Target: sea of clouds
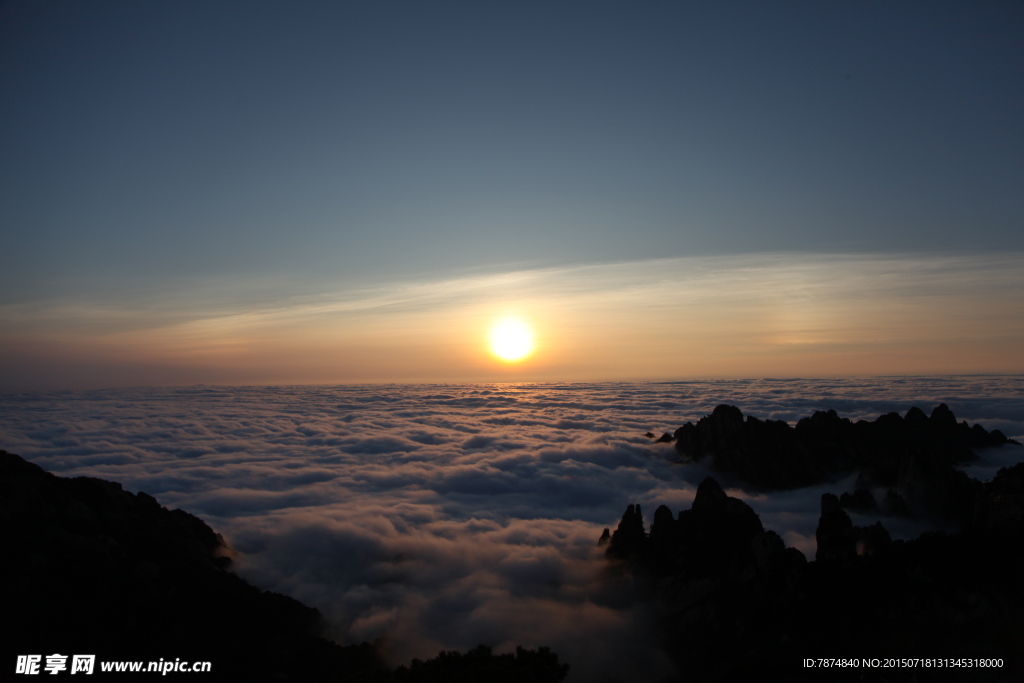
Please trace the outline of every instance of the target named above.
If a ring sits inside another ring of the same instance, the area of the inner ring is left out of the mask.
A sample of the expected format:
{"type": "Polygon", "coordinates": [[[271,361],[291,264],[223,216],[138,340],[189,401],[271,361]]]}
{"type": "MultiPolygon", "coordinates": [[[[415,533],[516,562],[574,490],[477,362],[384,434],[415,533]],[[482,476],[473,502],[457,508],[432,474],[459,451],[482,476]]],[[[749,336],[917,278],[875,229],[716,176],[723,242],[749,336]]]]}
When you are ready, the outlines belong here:
{"type": "MultiPolygon", "coordinates": [[[[666,503],[675,513],[690,506],[698,483],[710,473],[701,465],[681,465],[671,444],[657,444],[643,434],[669,432],[727,402],[756,417],[791,421],[829,407],[852,419],[873,419],[883,413],[947,403],[960,418],[1024,441],[1024,376],[974,376],[817,380],[752,380],[649,383],[137,388],[92,391],[0,394],[0,446],[62,476],[88,475],[121,482],[130,491],[147,491],[167,507],[180,507],[203,518],[237,550],[236,571],[256,585],[288,594],[323,611],[340,643],[378,640],[393,663],[432,656],[442,648],[466,649],[485,642],[501,650],[549,645],[573,666],[569,680],[654,679],[671,672],[649,628],[654,615],[621,578],[610,575],[596,542],[604,527],[614,527],[628,503],[640,503],[649,522],[657,505],[666,503]]],[[[821,493],[853,490],[851,479],[789,492],[755,493],[720,478],[731,494],[747,500],[765,524],[812,559],[821,493]]],[[[990,450],[967,469],[973,476],[989,479],[999,467],[1024,458],[1019,447],[990,450]]],[[[918,535],[926,523],[886,519],[883,524],[899,539],[918,535]]],[[[853,515],[856,524],[872,523],[875,518],[853,515]]]]}

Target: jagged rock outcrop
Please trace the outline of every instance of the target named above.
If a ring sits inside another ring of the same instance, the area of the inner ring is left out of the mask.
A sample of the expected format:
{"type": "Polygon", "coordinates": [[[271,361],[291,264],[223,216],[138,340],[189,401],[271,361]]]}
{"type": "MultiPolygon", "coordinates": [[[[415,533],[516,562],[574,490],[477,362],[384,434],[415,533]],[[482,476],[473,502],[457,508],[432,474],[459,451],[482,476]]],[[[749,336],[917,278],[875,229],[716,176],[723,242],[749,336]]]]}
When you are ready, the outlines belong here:
{"type": "Polygon", "coordinates": [[[842,509],[838,499],[834,494],[824,493],[821,499],[821,514],[815,535],[817,544],[816,560],[844,563],[849,561],[856,556],[856,535],[851,519],[842,509]]]}
{"type": "Polygon", "coordinates": [[[854,494],[844,493],[840,496],[839,501],[840,506],[847,509],[851,509],[862,512],[870,512],[878,509],[878,504],[870,490],[862,487],[855,489],[854,494]]]}
{"type": "MultiPolygon", "coordinates": [[[[1024,671],[1019,635],[1024,628],[1024,483],[1024,463],[1001,470],[992,482],[978,485],[973,525],[957,535],[930,533],[911,541],[892,541],[883,524],[855,527],[835,494],[824,494],[817,534],[817,560],[809,563],[772,531],[766,531],[747,504],[727,495],[711,477],[702,482],[691,508],[675,518],[666,506],[658,506],[648,535],[638,534],[639,511],[632,505],[624,519],[631,539],[630,553],[607,553],[619,567],[627,567],[645,596],[657,605],[664,651],[681,673],[680,680],[709,681],[769,680],[820,680],[799,666],[804,652],[827,652],[842,656],[907,657],[911,651],[926,656],[1003,659],[1003,668],[971,671],[971,681],[1012,681],[1024,671]]],[[[919,670],[858,670],[829,670],[829,681],[876,681],[947,680],[919,670]]]]}
{"type": "Polygon", "coordinates": [[[713,478],[707,478],[699,485],[693,504],[676,517],[666,505],[656,508],[649,534],[642,534],[639,506],[629,505],[619,526],[628,542],[617,546],[614,534],[607,551],[608,557],[623,563],[661,599],[665,610],[665,646],[668,653],[693,680],[713,680],[723,668],[723,661],[710,653],[721,653],[723,648],[757,648],[758,633],[775,618],[788,592],[787,581],[796,584],[807,562],[797,550],[787,549],[778,534],[764,529],[756,513],[741,500],[728,496],[713,478]]]}
{"type": "Polygon", "coordinates": [[[676,449],[685,459],[698,460],[709,458],[714,469],[759,489],[790,489],[814,484],[850,472],[859,472],[857,490],[844,495],[840,504],[851,509],[868,510],[878,505],[868,487],[892,489],[881,508],[889,514],[908,516],[911,508],[932,516],[941,516],[961,522],[970,519],[979,489],[956,465],[975,458],[974,449],[1017,444],[997,430],[989,432],[979,425],[958,422],[946,404],[939,404],[929,416],[914,406],[903,416],[891,412],[872,421],[852,422],[833,411],[819,411],[791,426],[784,422],[745,417],[736,406],[720,405],[712,413],[695,423],[687,423],[675,431],[676,449]]]}
{"type": "Polygon", "coordinates": [[[629,504],[605,552],[610,557],[627,560],[646,571],[662,576],[682,573],[688,578],[707,576],[725,571],[732,567],[739,573],[754,563],[753,539],[765,533],[757,514],[743,501],[728,496],[713,478],[708,477],[699,486],[691,509],[680,512],[677,519],[665,505],[657,507],[649,535],[645,531],[640,505],[629,504]]]}
{"type": "Polygon", "coordinates": [[[713,455],[713,466],[716,470],[739,478],[755,486],[769,488],[794,488],[808,485],[822,479],[833,464],[822,459],[819,454],[810,452],[787,423],[782,421],[764,421],[748,416],[746,420],[738,407],[720,404],[710,415],[695,423],[687,423],[675,431],[676,450],[685,457],[696,461],[713,455]]]}
{"type": "Polygon", "coordinates": [[[888,489],[883,499],[881,507],[882,513],[888,516],[905,517],[910,517],[911,515],[905,500],[899,493],[892,489],[888,489]]]}
{"type": "Polygon", "coordinates": [[[973,518],[972,530],[979,533],[1002,535],[1024,533],[1024,461],[1013,466],[1000,469],[994,479],[983,487],[976,502],[973,518]]]}
{"type": "Polygon", "coordinates": [[[816,560],[820,562],[845,564],[852,561],[859,556],[870,556],[885,549],[891,542],[891,538],[880,522],[867,527],[855,527],[850,518],[842,508],[839,500],[834,494],[824,493],[821,500],[821,514],[816,531],[816,539],[817,545],[816,560]]]}
{"type": "MultiPolygon", "coordinates": [[[[655,443],[671,443],[674,439],[673,435],[668,433],[664,433],[656,439],[655,443]]],[[[655,434],[651,432],[646,432],[645,436],[650,439],[655,439],[655,434]]]]}
{"type": "Polygon", "coordinates": [[[647,537],[640,504],[629,504],[616,530],[611,536],[606,552],[609,556],[624,559],[634,556],[639,557],[645,553],[647,537]]]}

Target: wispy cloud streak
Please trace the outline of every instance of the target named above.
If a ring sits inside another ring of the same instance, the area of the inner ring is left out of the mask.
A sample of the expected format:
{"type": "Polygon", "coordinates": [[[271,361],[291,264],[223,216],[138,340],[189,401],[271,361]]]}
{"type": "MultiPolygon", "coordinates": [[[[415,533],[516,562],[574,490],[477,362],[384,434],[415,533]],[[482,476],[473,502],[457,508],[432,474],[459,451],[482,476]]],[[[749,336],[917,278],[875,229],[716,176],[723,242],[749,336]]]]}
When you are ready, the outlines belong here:
{"type": "MultiPolygon", "coordinates": [[[[98,302],[6,306],[0,313],[5,322],[0,351],[22,373],[0,378],[7,388],[32,387],[33,376],[48,360],[88,378],[85,386],[102,386],[102,369],[152,384],[145,371],[167,383],[206,381],[236,383],[554,379],[635,379],[681,377],[1020,371],[1024,363],[1024,253],[993,256],[922,255],[893,257],[786,254],[712,258],[678,258],[493,273],[358,289],[287,290],[253,296],[242,282],[194,292],[187,298],[104,305],[98,302]],[[488,323],[509,310],[529,319],[538,330],[539,354],[509,374],[486,358],[483,339],[488,323]]],[[[56,378],[43,372],[34,386],[52,386],[56,378]]]]}

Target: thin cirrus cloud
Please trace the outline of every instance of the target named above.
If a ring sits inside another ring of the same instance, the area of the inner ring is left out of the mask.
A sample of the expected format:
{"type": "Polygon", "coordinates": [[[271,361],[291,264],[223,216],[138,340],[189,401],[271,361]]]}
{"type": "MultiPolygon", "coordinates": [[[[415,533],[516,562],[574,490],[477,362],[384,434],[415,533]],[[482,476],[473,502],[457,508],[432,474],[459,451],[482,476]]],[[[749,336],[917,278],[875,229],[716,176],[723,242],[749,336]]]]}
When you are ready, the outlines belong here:
{"type": "Polygon", "coordinates": [[[708,258],[676,258],[481,274],[340,291],[321,285],[314,293],[285,284],[261,297],[245,293],[245,282],[212,286],[160,300],[8,305],[0,313],[7,323],[1,342],[8,370],[0,380],[3,389],[19,389],[211,382],[226,384],[623,379],[788,375],[825,376],[860,374],[968,372],[1015,372],[1024,368],[1024,254],[1013,252],[997,256],[855,256],[787,254],[708,258]],[[499,364],[487,352],[487,327],[506,313],[518,315],[535,329],[538,352],[520,364],[499,364]]]}
{"type": "MultiPolygon", "coordinates": [[[[657,680],[673,673],[658,651],[648,608],[609,574],[596,541],[604,527],[616,524],[626,504],[640,502],[649,522],[657,505],[687,509],[707,468],[678,465],[672,445],[652,443],[643,433],[669,431],[727,401],[758,417],[794,421],[818,409],[833,408],[854,419],[947,402],[960,418],[1020,437],[1024,432],[1021,377],[966,377],[812,380],[727,380],[656,383],[145,388],[0,394],[0,446],[63,476],[99,476],[154,495],[164,505],[183,508],[204,518],[238,550],[237,571],[260,587],[287,593],[323,611],[341,643],[379,639],[394,663],[486,642],[500,649],[551,645],[573,668],[573,680],[657,680]]],[[[720,478],[790,544],[813,558],[821,493],[851,490],[853,479],[788,492],[757,493],[720,478]]],[[[982,477],[1020,457],[1020,448],[1001,448],[973,465],[982,477]]],[[[927,524],[884,519],[896,538],[915,537],[927,524]]],[[[873,523],[874,518],[854,516],[857,524],[873,523]]]]}

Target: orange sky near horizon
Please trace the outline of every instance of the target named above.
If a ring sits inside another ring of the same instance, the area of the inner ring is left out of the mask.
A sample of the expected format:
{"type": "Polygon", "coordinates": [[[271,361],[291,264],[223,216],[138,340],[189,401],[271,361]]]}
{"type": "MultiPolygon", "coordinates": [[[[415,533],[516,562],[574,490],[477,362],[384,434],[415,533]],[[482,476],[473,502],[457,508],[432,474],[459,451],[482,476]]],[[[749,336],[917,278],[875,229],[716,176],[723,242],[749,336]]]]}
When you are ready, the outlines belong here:
{"type": "Polygon", "coordinates": [[[514,272],[296,298],[281,304],[203,310],[203,301],[194,299],[159,308],[70,306],[3,311],[10,324],[0,338],[0,353],[8,370],[2,389],[77,388],[155,384],[325,384],[354,383],[656,380],[702,378],[997,373],[1024,372],[1024,257],[1012,253],[997,259],[936,256],[895,258],[779,255],[750,257],[673,259],[514,272]],[[497,320],[519,318],[533,331],[535,348],[530,355],[513,364],[494,357],[488,336],[497,320]]]}

